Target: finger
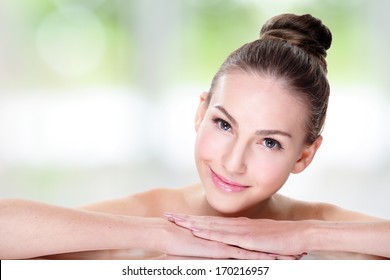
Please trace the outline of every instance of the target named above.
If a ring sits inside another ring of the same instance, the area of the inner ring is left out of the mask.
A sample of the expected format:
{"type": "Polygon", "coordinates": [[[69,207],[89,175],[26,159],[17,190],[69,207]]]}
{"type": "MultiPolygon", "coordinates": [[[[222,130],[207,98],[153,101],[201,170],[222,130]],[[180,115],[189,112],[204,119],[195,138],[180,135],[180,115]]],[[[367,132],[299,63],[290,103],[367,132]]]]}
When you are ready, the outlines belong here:
{"type": "Polygon", "coordinates": [[[198,223],[199,225],[203,224],[207,224],[207,225],[211,224],[228,225],[236,225],[234,226],[240,225],[244,223],[249,220],[249,218],[243,217],[234,217],[230,218],[214,216],[198,216],[168,212],[164,214],[166,217],[171,218],[175,220],[184,221],[184,220],[198,223]]]}
{"type": "Polygon", "coordinates": [[[220,232],[208,230],[192,230],[192,234],[197,237],[211,241],[215,241],[247,250],[251,251],[262,252],[262,253],[267,252],[268,256],[272,259],[281,260],[299,260],[308,253],[297,254],[295,255],[287,255],[276,253],[268,253],[273,251],[273,247],[265,245],[270,243],[264,239],[260,240],[260,238],[253,239],[250,235],[245,237],[244,237],[239,233],[234,233],[220,232]]]}
{"type": "Polygon", "coordinates": [[[245,231],[245,228],[242,223],[247,221],[249,219],[243,218],[227,218],[203,216],[194,216],[178,214],[170,213],[165,214],[169,221],[173,222],[178,225],[190,229],[199,229],[197,230],[208,229],[217,231],[232,232],[236,232],[245,231]]]}
{"type": "Polygon", "coordinates": [[[299,254],[295,255],[291,255],[275,254],[271,254],[270,252],[270,255],[274,257],[277,260],[298,260],[302,258],[306,253],[299,254]]]}
{"type": "Polygon", "coordinates": [[[301,258],[298,256],[282,255],[278,255],[274,258],[277,260],[298,260],[301,258]]]}
{"type": "Polygon", "coordinates": [[[263,251],[264,248],[258,247],[261,243],[258,237],[255,241],[251,235],[247,235],[243,237],[242,233],[238,232],[217,231],[213,230],[201,229],[202,230],[196,229],[191,229],[194,236],[204,239],[209,240],[215,241],[245,249],[255,251],[263,251]]]}
{"type": "Polygon", "coordinates": [[[232,259],[236,259],[255,260],[275,260],[275,257],[267,253],[253,251],[240,249],[232,249],[233,251],[234,252],[230,254],[232,259]]]}
{"type": "Polygon", "coordinates": [[[264,260],[274,260],[278,259],[282,260],[294,260],[298,258],[296,256],[282,255],[269,253],[256,250],[249,250],[235,246],[232,246],[227,244],[206,240],[205,240],[198,244],[197,249],[200,256],[204,255],[206,250],[208,258],[229,259],[241,259],[264,260]]]}
{"type": "Polygon", "coordinates": [[[168,220],[182,227],[189,228],[207,228],[211,225],[205,221],[208,218],[205,216],[192,216],[180,214],[170,213],[166,213],[164,214],[168,219],[168,220]]]}
{"type": "Polygon", "coordinates": [[[248,250],[242,248],[231,246],[224,244],[219,244],[217,248],[213,248],[213,258],[237,259],[256,260],[276,260],[275,255],[270,254],[263,252],[254,251],[248,250]]]}
{"type": "Polygon", "coordinates": [[[192,216],[183,214],[171,213],[169,212],[164,214],[168,219],[169,220],[176,223],[178,222],[182,222],[183,225],[191,223],[194,224],[196,223],[197,225],[201,226],[204,224],[208,224],[208,220],[209,222],[211,219],[211,217],[207,216],[192,216]]]}

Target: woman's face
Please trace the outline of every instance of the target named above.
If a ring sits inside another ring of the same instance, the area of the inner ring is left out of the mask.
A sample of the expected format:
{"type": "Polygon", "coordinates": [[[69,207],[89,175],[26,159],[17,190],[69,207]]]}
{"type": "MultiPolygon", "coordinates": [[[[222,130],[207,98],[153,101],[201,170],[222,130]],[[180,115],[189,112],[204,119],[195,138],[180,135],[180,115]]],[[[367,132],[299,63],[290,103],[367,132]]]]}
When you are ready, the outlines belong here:
{"type": "Polygon", "coordinates": [[[203,185],[208,203],[218,212],[228,214],[238,214],[265,201],[281,188],[291,173],[301,172],[311,161],[319,145],[308,146],[304,145],[306,112],[305,105],[283,86],[282,81],[269,77],[245,73],[235,73],[222,76],[208,105],[206,104],[207,92],[202,95],[196,118],[196,124],[197,136],[195,148],[196,165],[203,185]]]}

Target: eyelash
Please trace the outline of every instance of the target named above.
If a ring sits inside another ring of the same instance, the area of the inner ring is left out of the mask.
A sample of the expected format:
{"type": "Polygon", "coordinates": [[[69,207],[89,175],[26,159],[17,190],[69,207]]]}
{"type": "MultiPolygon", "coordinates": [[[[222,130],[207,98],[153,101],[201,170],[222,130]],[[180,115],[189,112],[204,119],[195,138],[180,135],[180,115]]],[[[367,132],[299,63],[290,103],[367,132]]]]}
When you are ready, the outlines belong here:
{"type": "MultiPolygon", "coordinates": [[[[280,142],[272,138],[268,137],[262,140],[263,145],[268,149],[271,150],[282,150],[283,148],[280,142]],[[268,141],[268,144],[272,143],[271,147],[270,148],[267,144],[268,141]]],[[[213,123],[217,126],[217,128],[223,131],[228,131],[231,129],[231,125],[226,121],[221,118],[217,117],[213,119],[213,123]]]]}
{"type": "Polygon", "coordinates": [[[263,141],[265,147],[271,150],[282,150],[283,148],[279,141],[276,140],[272,138],[265,138],[263,141]],[[272,147],[268,147],[266,143],[272,142],[274,145],[272,147]]]}
{"type": "Polygon", "coordinates": [[[220,118],[215,118],[214,117],[213,122],[220,130],[227,131],[231,129],[231,125],[226,121],[220,118]],[[221,126],[227,126],[224,128],[228,127],[229,128],[225,129],[221,126]]]}

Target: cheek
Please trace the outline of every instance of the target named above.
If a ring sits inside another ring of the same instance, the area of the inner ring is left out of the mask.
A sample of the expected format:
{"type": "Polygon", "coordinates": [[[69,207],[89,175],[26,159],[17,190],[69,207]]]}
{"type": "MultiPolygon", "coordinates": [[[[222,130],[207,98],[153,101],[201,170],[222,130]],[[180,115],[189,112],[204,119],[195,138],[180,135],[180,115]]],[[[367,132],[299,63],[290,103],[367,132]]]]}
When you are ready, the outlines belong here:
{"type": "Polygon", "coordinates": [[[217,131],[213,124],[207,123],[203,123],[205,124],[201,125],[197,133],[196,146],[195,145],[196,156],[197,160],[209,161],[214,160],[219,160],[223,156],[224,152],[228,149],[229,141],[227,137],[222,135],[219,131],[217,131]]]}
{"type": "Polygon", "coordinates": [[[207,160],[213,158],[217,152],[216,148],[217,148],[216,142],[215,140],[212,133],[207,129],[205,129],[201,127],[198,131],[196,142],[196,156],[198,160],[207,160]]]}
{"type": "Polygon", "coordinates": [[[291,164],[289,160],[285,158],[277,156],[267,155],[248,166],[251,168],[251,173],[255,180],[259,185],[267,186],[274,189],[280,188],[284,184],[288,178],[291,172],[291,164]]]}

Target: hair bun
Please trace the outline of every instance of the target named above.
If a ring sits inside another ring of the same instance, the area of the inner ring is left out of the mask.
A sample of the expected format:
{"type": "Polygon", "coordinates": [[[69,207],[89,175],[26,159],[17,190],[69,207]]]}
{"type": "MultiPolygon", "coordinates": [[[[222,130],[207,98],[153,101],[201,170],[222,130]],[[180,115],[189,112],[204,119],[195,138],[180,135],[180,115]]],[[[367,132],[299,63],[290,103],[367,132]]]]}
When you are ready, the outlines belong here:
{"type": "Polygon", "coordinates": [[[302,49],[318,58],[326,71],[326,63],[325,58],[327,54],[327,50],[330,48],[332,40],[332,35],[329,29],[318,19],[308,14],[300,16],[293,14],[281,14],[270,19],[264,24],[260,32],[260,39],[282,39],[302,49]]]}

